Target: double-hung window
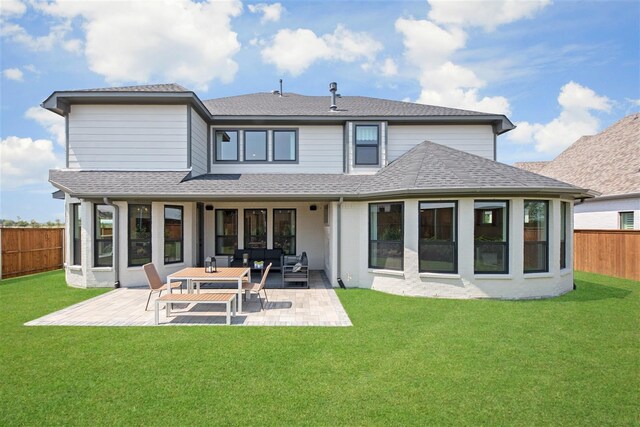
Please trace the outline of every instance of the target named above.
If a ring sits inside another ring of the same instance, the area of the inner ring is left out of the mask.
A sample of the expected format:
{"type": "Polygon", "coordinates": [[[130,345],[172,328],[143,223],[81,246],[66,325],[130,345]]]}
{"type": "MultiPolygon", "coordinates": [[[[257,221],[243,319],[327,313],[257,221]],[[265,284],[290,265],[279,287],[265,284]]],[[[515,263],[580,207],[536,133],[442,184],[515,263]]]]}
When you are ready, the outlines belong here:
{"type": "Polygon", "coordinates": [[[239,146],[238,137],[238,131],[224,130],[215,130],[215,161],[238,161],[239,146]]]}
{"type": "Polygon", "coordinates": [[[569,214],[569,204],[566,202],[561,202],[560,209],[560,268],[565,269],[567,265],[567,248],[566,244],[567,230],[568,219],[567,215],[569,214]]]}
{"type": "Polygon", "coordinates": [[[141,266],[152,261],[151,252],[152,251],[151,236],[152,229],[151,224],[151,205],[145,205],[129,204],[128,209],[128,266],[141,266]]]}
{"type": "Polygon", "coordinates": [[[183,220],[183,206],[171,206],[167,205],[164,209],[164,260],[165,264],[178,263],[183,262],[183,231],[184,227],[183,220]]]}
{"type": "Polygon", "coordinates": [[[246,130],[244,133],[244,161],[267,161],[267,131],[261,130],[246,130]]]}
{"type": "Polygon", "coordinates": [[[549,271],[548,264],[548,239],[549,221],[548,217],[549,207],[549,202],[541,200],[524,200],[524,207],[524,273],[545,272],[549,271]]]}
{"type": "Polygon", "coordinates": [[[379,125],[355,125],[355,165],[378,165],[379,163],[380,138],[379,125]]]}
{"type": "Polygon", "coordinates": [[[274,209],[273,214],[273,249],[281,248],[285,255],[296,255],[296,209],[274,209]]]}
{"type": "Polygon", "coordinates": [[[267,209],[244,209],[244,249],[266,249],[267,245],[267,209]]]}
{"type": "Polygon", "coordinates": [[[77,266],[81,265],[81,251],[82,247],[81,242],[81,226],[80,205],[79,203],[71,204],[71,211],[72,233],[72,240],[73,244],[72,249],[72,264],[77,266]]]}
{"type": "Polygon", "coordinates": [[[507,201],[475,201],[474,206],[474,269],[475,273],[488,273],[505,274],[509,272],[508,216],[508,209],[509,205],[507,201]]]}
{"type": "Polygon", "coordinates": [[[273,161],[297,161],[297,132],[294,130],[273,130],[273,161]]]}
{"type": "Polygon", "coordinates": [[[216,255],[234,255],[238,245],[238,209],[218,209],[216,212],[216,255]]]}
{"type": "Polygon", "coordinates": [[[94,248],[94,267],[111,267],[113,262],[113,207],[96,203],[94,211],[95,227],[94,248]]]}
{"type": "Polygon", "coordinates": [[[369,267],[374,268],[394,270],[403,270],[404,247],[403,212],[403,203],[375,203],[369,205],[369,267]]]}
{"type": "Polygon", "coordinates": [[[419,271],[437,273],[457,273],[457,202],[421,202],[419,214],[419,271]]]}

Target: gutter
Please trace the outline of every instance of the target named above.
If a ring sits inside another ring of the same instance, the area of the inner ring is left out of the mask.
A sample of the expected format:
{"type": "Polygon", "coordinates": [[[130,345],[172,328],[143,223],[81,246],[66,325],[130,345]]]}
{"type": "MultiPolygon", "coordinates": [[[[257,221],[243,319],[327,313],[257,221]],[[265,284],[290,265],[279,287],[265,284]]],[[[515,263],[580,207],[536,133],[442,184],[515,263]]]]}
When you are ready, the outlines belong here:
{"type": "Polygon", "coordinates": [[[119,212],[119,207],[110,201],[108,197],[104,197],[103,200],[105,204],[114,208],[113,236],[113,258],[114,280],[115,280],[114,287],[118,288],[120,287],[119,276],[119,221],[120,217],[119,212]]]}

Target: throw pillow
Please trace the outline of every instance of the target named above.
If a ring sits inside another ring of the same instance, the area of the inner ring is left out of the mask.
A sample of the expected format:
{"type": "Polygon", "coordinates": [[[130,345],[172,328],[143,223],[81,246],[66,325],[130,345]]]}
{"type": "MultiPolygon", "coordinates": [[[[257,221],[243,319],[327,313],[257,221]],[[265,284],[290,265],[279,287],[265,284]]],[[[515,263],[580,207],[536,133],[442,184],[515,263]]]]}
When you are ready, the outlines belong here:
{"type": "Polygon", "coordinates": [[[299,272],[301,270],[302,266],[302,264],[298,262],[298,263],[295,264],[292,269],[292,272],[299,272]]]}

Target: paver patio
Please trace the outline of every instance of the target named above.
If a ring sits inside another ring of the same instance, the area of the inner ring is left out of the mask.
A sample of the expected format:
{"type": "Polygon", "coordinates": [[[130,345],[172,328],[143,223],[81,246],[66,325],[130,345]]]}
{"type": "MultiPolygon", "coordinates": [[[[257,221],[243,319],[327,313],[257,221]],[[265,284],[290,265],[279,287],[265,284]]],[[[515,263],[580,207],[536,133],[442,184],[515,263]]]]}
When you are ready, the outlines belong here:
{"type": "MultiPolygon", "coordinates": [[[[278,288],[267,287],[268,304],[265,300],[265,309],[261,311],[260,302],[255,295],[248,301],[243,304],[243,312],[232,318],[232,325],[251,326],[353,326],[334,291],[320,271],[312,271],[310,275],[310,289],[278,288]]],[[[132,287],[117,289],[26,323],[27,326],[154,326],[154,312],[156,293],[152,298],[148,311],[144,311],[149,292],[148,288],[132,287]]],[[[160,325],[225,325],[225,317],[224,306],[207,304],[174,305],[171,317],[167,318],[162,304],[160,312],[160,325]]],[[[269,278],[272,285],[279,277],[277,272],[269,278]]],[[[201,292],[213,292],[209,288],[201,292]]]]}

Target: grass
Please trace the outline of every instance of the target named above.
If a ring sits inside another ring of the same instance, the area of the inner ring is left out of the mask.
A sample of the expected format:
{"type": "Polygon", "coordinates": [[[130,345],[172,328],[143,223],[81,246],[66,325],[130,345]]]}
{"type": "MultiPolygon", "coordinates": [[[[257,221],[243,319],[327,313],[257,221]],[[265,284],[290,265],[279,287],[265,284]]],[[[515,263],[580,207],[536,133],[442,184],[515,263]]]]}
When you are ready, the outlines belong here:
{"type": "Polygon", "coordinates": [[[105,291],[68,289],[60,271],[0,282],[2,313],[0,320],[0,425],[189,425],[212,424],[235,425],[550,425],[639,425],[640,379],[640,283],[590,274],[576,273],[577,290],[556,299],[517,302],[484,300],[460,301],[399,297],[366,290],[337,290],[354,326],[350,328],[242,327],[124,327],[24,327],[23,323],[105,291]]]}

